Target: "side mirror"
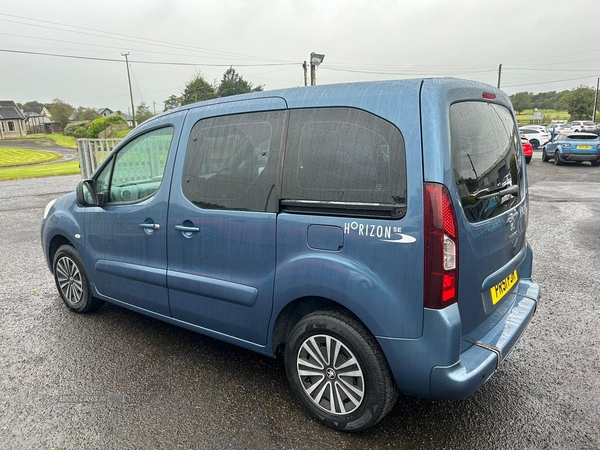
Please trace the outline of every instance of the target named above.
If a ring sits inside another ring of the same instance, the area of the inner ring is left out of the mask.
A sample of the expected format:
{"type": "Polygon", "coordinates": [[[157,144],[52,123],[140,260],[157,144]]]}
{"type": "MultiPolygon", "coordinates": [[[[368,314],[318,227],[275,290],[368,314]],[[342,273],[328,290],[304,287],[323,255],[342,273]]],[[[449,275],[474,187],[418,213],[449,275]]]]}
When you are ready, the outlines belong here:
{"type": "Polygon", "coordinates": [[[77,202],[79,206],[103,206],[106,202],[106,195],[103,193],[99,195],[96,191],[96,185],[94,180],[87,179],[79,182],[76,188],[76,194],[77,202]]]}

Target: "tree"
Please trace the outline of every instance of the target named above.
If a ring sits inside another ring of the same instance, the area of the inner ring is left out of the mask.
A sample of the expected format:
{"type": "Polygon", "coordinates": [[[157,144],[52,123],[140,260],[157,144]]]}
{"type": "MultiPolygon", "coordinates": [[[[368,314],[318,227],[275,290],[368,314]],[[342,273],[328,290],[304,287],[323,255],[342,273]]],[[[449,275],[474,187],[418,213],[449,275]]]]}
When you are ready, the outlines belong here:
{"type": "Polygon", "coordinates": [[[150,110],[149,106],[144,102],[143,101],[137,106],[136,111],[136,120],[138,124],[143,122],[148,119],[154,116],[154,115],[150,110]]]}
{"type": "Polygon", "coordinates": [[[243,79],[241,75],[240,76],[232,66],[224,72],[223,77],[217,89],[217,96],[222,97],[252,92],[258,92],[263,90],[262,84],[253,88],[253,84],[243,79]]]}
{"type": "Polygon", "coordinates": [[[176,95],[171,95],[168,99],[163,102],[164,103],[164,107],[163,111],[167,111],[178,107],[181,106],[181,97],[177,97],[176,95]]]}
{"type": "Polygon", "coordinates": [[[185,87],[181,97],[181,105],[185,105],[205,100],[212,99],[217,97],[215,90],[201,75],[197,74],[185,87]]]}
{"type": "Polygon", "coordinates": [[[585,85],[580,85],[580,86],[571,90],[566,97],[567,110],[571,116],[571,120],[578,120],[591,119],[593,111],[595,93],[595,89],[585,85]]]}
{"type": "Polygon", "coordinates": [[[100,117],[99,113],[95,109],[86,107],[78,107],[73,116],[73,121],[90,121],[100,117]]]}
{"type": "Polygon", "coordinates": [[[532,94],[527,92],[518,92],[510,97],[513,107],[514,111],[523,111],[532,108],[532,99],[531,101],[532,94]]]}
{"type": "Polygon", "coordinates": [[[56,98],[51,105],[49,109],[53,120],[60,122],[63,128],[68,124],[69,118],[74,112],[73,107],[60,99],[56,98]]]}

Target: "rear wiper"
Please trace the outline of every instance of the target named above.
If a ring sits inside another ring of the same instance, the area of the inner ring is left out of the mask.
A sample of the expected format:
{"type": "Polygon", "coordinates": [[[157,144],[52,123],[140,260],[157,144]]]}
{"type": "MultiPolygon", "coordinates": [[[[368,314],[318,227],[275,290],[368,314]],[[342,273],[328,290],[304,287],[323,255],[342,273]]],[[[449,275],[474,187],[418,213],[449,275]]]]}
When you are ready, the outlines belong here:
{"type": "Polygon", "coordinates": [[[476,199],[481,200],[495,197],[499,195],[516,195],[519,191],[519,185],[512,185],[507,187],[500,187],[496,189],[492,190],[488,190],[487,192],[483,192],[475,196],[476,199]]]}

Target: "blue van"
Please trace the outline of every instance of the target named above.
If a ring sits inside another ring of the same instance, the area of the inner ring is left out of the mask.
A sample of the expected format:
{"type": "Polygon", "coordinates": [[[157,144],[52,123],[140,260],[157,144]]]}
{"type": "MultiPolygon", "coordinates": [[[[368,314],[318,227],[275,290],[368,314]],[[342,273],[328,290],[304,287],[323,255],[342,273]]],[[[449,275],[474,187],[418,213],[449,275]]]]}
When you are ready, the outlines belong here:
{"type": "Polygon", "coordinates": [[[334,428],[349,431],[365,430],[381,420],[392,408],[399,394],[439,399],[455,399],[471,395],[491,377],[516,344],[534,316],[540,287],[532,281],[532,251],[527,242],[528,192],[525,162],[510,101],[502,91],[481,83],[454,79],[422,79],[333,85],[272,91],[217,99],[174,109],[142,123],[115,148],[89,180],[80,181],[76,191],[51,202],[46,209],[41,231],[44,254],[63,301],[73,312],[88,313],[106,301],[272,357],[282,355],[292,389],[314,418],[334,428]]]}

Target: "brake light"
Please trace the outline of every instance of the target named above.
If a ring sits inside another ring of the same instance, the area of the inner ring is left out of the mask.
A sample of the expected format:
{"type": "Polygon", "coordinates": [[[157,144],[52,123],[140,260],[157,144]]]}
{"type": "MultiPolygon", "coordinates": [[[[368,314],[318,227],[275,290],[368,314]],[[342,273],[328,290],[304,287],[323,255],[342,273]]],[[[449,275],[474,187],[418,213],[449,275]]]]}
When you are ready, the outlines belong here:
{"type": "Polygon", "coordinates": [[[496,98],[495,94],[487,92],[483,92],[482,97],[482,98],[487,99],[495,100],[494,99],[496,98]]]}
{"type": "Polygon", "coordinates": [[[424,183],[424,235],[425,255],[424,280],[424,304],[425,308],[441,309],[451,305],[457,301],[458,287],[458,237],[456,216],[449,193],[446,187],[440,184],[430,183],[424,183]]]}

